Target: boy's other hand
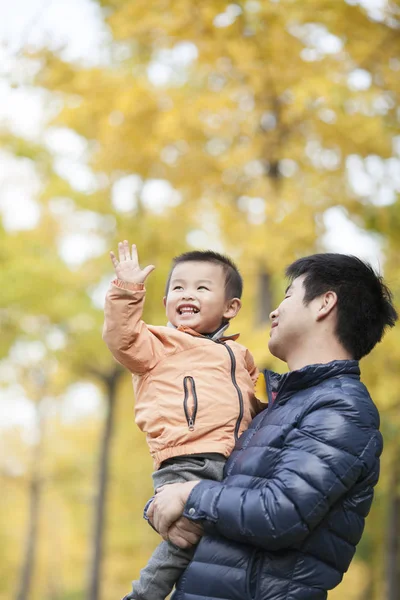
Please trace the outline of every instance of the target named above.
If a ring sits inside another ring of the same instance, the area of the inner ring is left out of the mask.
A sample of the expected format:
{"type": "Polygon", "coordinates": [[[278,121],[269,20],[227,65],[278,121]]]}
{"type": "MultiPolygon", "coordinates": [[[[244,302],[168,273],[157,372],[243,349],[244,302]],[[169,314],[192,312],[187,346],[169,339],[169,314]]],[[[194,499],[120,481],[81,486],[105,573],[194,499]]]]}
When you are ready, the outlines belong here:
{"type": "Polygon", "coordinates": [[[111,260],[114,267],[117,278],[122,281],[129,283],[138,284],[144,283],[149,274],[155,269],[155,265],[150,265],[142,269],[140,268],[136,246],[135,244],[132,245],[132,249],[130,252],[128,240],[118,243],[119,261],[118,261],[115,255],[111,250],[110,254],[111,260]]]}

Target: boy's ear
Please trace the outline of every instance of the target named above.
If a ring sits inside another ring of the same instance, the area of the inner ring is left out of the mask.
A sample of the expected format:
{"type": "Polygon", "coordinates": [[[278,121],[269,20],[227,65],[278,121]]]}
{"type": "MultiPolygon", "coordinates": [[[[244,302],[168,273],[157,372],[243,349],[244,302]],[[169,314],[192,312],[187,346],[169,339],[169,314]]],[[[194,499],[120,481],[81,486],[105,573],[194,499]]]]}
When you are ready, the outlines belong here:
{"type": "Polygon", "coordinates": [[[241,300],[238,298],[232,298],[227,304],[227,306],[225,311],[223,315],[223,317],[229,320],[230,319],[234,318],[238,313],[242,305],[241,300]]]}
{"type": "Polygon", "coordinates": [[[163,304],[165,308],[166,306],[166,302],[167,298],[165,295],[163,298],[163,304]]]}

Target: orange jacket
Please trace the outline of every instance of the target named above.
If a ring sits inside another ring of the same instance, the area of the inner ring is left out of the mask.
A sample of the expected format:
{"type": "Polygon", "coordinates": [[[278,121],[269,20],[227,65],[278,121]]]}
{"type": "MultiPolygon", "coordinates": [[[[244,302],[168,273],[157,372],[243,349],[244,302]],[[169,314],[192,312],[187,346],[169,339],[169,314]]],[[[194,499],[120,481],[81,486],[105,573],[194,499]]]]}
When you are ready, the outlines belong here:
{"type": "Polygon", "coordinates": [[[231,452],[236,440],[259,410],[260,405],[254,394],[254,386],[259,374],[250,352],[243,346],[234,341],[234,336],[214,341],[189,329],[147,325],[141,320],[145,294],[144,284],[130,284],[114,279],[106,297],[103,337],[114,357],[132,373],[135,396],[135,420],[140,429],[146,433],[150,451],[157,469],[164,460],[177,456],[213,452],[222,454],[227,457],[231,452]]]}

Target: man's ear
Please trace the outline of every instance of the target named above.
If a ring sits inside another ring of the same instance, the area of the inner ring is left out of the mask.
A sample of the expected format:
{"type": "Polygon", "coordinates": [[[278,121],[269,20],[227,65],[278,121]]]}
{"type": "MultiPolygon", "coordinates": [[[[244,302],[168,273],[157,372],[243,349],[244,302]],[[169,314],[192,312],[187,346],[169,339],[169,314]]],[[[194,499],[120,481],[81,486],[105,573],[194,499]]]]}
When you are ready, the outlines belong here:
{"type": "Polygon", "coordinates": [[[165,295],[163,298],[163,304],[165,308],[166,306],[167,297],[165,295]]]}
{"type": "Polygon", "coordinates": [[[227,306],[225,311],[223,315],[223,317],[229,320],[235,317],[238,313],[242,305],[241,300],[237,298],[232,298],[227,304],[227,306]]]}
{"type": "Polygon", "coordinates": [[[317,316],[317,321],[324,319],[331,314],[332,310],[334,310],[337,305],[338,298],[336,292],[332,291],[328,291],[319,297],[319,306],[317,316]]]}

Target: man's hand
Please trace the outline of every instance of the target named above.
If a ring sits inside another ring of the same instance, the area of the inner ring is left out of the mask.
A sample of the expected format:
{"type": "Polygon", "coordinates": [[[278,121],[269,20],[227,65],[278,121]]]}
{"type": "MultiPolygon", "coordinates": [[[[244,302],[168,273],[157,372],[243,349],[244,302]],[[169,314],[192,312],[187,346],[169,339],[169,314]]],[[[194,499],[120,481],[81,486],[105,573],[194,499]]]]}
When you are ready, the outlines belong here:
{"type": "Polygon", "coordinates": [[[184,549],[189,548],[197,544],[203,534],[203,527],[199,524],[189,520],[185,517],[181,517],[172,525],[168,531],[167,538],[168,540],[177,546],[184,549]]]}
{"type": "Polygon", "coordinates": [[[112,251],[110,254],[117,278],[122,281],[135,284],[144,283],[149,274],[155,269],[154,265],[149,265],[142,270],[139,265],[137,250],[136,245],[132,244],[132,251],[129,250],[129,244],[127,240],[118,244],[119,262],[112,251]]]}
{"type": "Polygon", "coordinates": [[[157,489],[155,497],[151,503],[147,513],[148,518],[154,527],[164,539],[168,539],[168,532],[171,526],[182,516],[186,502],[192,490],[200,481],[189,481],[191,482],[169,484],[157,489]]]}

